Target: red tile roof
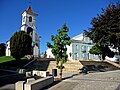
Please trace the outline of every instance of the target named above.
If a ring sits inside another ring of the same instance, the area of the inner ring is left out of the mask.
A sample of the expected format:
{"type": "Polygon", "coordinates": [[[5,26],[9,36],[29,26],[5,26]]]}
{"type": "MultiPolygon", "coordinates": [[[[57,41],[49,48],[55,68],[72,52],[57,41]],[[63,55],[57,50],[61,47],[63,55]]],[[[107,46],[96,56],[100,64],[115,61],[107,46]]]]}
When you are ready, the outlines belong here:
{"type": "Polygon", "coordinates": [[[28,12],[32,13],[33,12],[31,7],[29,6],[27,10],[28,12]]]}

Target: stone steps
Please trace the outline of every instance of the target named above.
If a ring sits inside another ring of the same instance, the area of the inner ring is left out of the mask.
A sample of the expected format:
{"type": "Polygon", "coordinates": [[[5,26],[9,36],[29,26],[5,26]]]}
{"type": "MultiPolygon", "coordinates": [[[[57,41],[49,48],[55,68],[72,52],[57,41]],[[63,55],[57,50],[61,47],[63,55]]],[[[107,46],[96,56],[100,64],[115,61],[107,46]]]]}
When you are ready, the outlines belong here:
{"type": "MultiPolygon", "coordinates": [[[[112,62],[100,61],[82,61],[74,60],[71,60],[67,61],[64,65],[65,69],[64,67],[63,71],[70,72],[79,72],[82,67],[86,65],[89,65],[102,66],[100,65],[105,66],[109,67],[105,69],[107,70],[105,71],[108,71],[120,69],[120,65],[117,64],[112,62]]],[[[56,69],[56,63],[55,59],[51,59],[53,58],[49,59],[43,58],[44,59],[39,58],[41,59],[37,59],[34,63],[33,61],[33,64],[29,65],[28,69],[29,68],[30,69],[34,69],[46,71],[52,72],[52,69],[56,69]]]]}
{"type": "MultiPolygon", "coordinates": [[[[83,65],[78,61],[67,61],[64,65],[65,69],[64,67],[63,71],[74,72],[79,72],[79,69],[82,68],[83,65]]],[[[56,61],[50,61],[47,71],[51,72],[53,70],[51,69],[56,69],[56,61]]]]}

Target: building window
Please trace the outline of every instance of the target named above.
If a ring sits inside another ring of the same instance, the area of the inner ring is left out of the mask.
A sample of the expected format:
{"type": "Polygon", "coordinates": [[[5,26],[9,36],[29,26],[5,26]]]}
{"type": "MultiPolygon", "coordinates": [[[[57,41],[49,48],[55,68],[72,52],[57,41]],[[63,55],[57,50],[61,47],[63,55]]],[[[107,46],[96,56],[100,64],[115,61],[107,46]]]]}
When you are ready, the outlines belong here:
{"type": "Polygon", "coordinates": [[[78,50],[78,45],[75,46],[76,50],[78,50]]]}
{"type": "Polygon", "coordinates": [[[81,51],[85,51],[85,46],[82,45],[81,47],[81,51]]]}
{"type": "Polygon", "coordinates": [[[32,22],[32,17],[30,15],[29,20],[29,22],[32,22]]]}
{"type": "Polygon", "coordinates": [[[85,42],[88,42],[88,37],[86,37],[85,40],[85,42]]]}
{"type": "Polygon", "coordinates": [[[82,54],[82,59],[84,59],[85,58],[85,54],[83,52],[82,54]]]}
{"type": "Polygon", "coordinates": [[[78,53],[75,53],[74,56],[75,60],[78,60],[79,58],[79,57],[78,53]]]}

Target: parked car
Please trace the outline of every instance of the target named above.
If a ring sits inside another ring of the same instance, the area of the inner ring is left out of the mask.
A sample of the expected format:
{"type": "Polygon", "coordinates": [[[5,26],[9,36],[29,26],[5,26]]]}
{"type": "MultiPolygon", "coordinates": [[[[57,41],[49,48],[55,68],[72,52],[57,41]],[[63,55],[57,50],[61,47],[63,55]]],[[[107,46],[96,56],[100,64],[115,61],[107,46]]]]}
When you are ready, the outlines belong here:
{"type": "Polygon", "coordinates": [[[119,58],[118,58],[115,56],[111,58],[111,57],[106,56],[105,59],[113,62],[119,63],[119,58]]]}

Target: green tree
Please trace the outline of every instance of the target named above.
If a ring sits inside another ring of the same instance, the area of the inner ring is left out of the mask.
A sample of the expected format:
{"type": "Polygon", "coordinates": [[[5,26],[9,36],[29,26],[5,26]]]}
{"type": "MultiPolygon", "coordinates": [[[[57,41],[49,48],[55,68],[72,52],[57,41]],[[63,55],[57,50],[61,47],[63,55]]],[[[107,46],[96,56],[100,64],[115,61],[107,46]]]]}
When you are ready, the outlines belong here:
{"type": "Polygon", "coordinates": [[[101,47],[103,47],[102,51],[103,50],[105,51],[104,49],[109,46],[111,46],[113,48],[118,48],[118,49],[120,53],[120,4],[118,3],[114,4],[110,4],[104,9],[102,9],[102,13],[93,18],[91,22],[92,26],[93,27],[89,28],[89,31],[85,31],[85,34],[90,37],[92,41],[101,47]]]}
{"type": "Polygon", "coordinates": [[[114,52],[112,52],[108,46],[104,46],[104,47],[96,45],[92,47],[89,51],[90,54],[94,54],[99,56],[99,57],[101,61],[101,54],[102,56],[102,60],[105,60],[105,56],[113,57],[114,56],[114,52]]]}
{"type": "Polygon", "coordinates": [[[60,75],[59,73],[60,77],[60,80],[62,80],[62,71],[64,67],[63,64],[67,62],[67,60],[68,56],[66,52],[67,52],[67,47],[66,46],[71,44],[70,38],[67,33],[69,30],[67,26],[66,25],[65,23],[60,30],[59,28],[58,31],[57,29],[58,34],[54,36],[54,35],[51,36],[51,40],[52,40],[54,44],[52,45],[51,43],[47,42],[47,46],[52,49],[52,52],[55,57],[56,61],[56,65],[58,66],[56,66],[60,71],[60,75]]]}
{"type": "Polygon", "coordinates": [[[0,56],[5,56],[6,46],[4,43],[1,43],[0,46],[0,56]]]}
{"type": "Polygon", "coordinates": [[[101,56],[102,52],[101,48],[97,45],[93,46],[89,51],[90,54],[93,54],[98,55],[100,60],[101,60],[101,56]]]}
{"type": "Polygon", "coordinates": [[[23,31],[18,31],[20,32],[15,32],[11,38],[10,39],[10,48],[11,54],[16,60],[20,60],[20,58],[25,57],[23,56],[31,54],[32,50],[32,39],[27,33],[23,31]]]}

